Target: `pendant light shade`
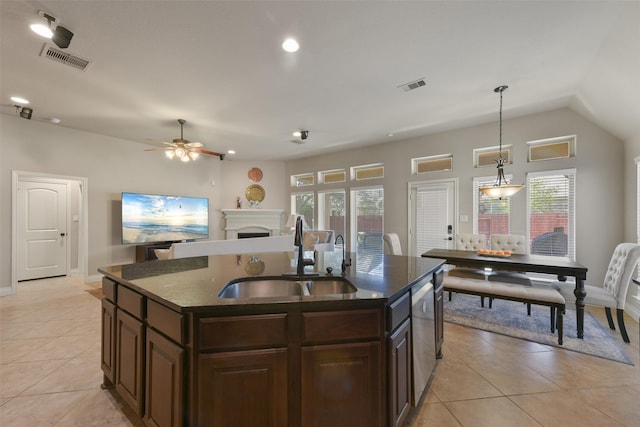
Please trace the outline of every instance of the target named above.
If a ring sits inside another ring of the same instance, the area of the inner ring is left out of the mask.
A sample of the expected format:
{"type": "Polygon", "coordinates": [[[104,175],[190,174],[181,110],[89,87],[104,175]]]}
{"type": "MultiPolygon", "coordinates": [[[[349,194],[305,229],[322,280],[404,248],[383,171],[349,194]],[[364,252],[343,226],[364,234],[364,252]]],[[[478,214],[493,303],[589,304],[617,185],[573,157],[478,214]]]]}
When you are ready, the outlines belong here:
{"type": "Polygon", "coordinates": [[[500,95],[499,126],[499,158],[496,160],[498,172],[495,184],[491,186],[482,187],[478,190],[488,197],[501,199],[512,195],[516,193],[524,187],[524,185],[515,185],[509,184],[504,175],[503,167],[504,165],[504,160],[502,156],[502,94],[509,86],[503,85],[494,89],[494,92],[501,94],[500,95]]]}

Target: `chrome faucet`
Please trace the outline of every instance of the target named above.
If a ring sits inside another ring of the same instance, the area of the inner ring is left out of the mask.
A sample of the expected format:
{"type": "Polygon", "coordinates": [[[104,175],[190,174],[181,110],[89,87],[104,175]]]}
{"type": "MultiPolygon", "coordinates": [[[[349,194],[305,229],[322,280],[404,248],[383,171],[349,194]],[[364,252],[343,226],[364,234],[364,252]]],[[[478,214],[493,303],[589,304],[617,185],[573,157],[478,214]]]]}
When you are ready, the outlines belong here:
{"type": "Polygon", "coordinates": [[[298,247],[297,275],[301,276],[304,275],[304,267],[310,265],[314,265],[315,261],[311,259],[304,259],[303,234],[303,226],[302,217],[298,216],[296,220],[296,225],[294,239],[294,246],[298,247]]]}
{"type": "Polygon", "coordinates": [[[351,258],[347,263],[345,255],[345,244],[344,237],[340,234],[339,233],[336,237],[334,244],[337,245],[338,243],[338,239],[341,239],[342,243],[342,258],[341,269],[343,276],[346,272],[346,268],[351,265],[351,258]]]}

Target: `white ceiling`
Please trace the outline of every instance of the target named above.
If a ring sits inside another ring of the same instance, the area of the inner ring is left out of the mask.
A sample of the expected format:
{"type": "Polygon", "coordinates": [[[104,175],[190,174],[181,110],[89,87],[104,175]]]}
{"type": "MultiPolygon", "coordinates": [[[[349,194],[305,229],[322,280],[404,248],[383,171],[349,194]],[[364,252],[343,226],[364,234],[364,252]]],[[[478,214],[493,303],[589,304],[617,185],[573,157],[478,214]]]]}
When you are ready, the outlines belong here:
{"type": "Polygon", "coordinates": [[[237,159],[288,159],[399,139],[496,120],[499,100],[493,89],[504,83],[511,87],[504,94],[504,118],[565,106],[576,110],[623,140],[640,135],[640,2],[596,1],[228,1],[0,1],[1,23],[0,101],[2,114],[17,114],[9,96],[20,95],[30,100],[36,122],[60,117],[64,126],[139,142],[141,150],[148,147],[148,138],[168,141],[181,135],[177,118],[187,119],[183,137],[204,143],[206,149],[223,152],[233,148],[237,159]],[[51,14],[75,34],[67,51],[93,62],[84,72],[39,56],[46,40],[29,31],[29,24],[38,19],[38,9],[51,14]],[[296,36],[302,48],[294,54],[284,52],[279,46],[287,36],[296,36]],[[397,86],[423,77],[428,85],[406,93],[397,86]],[[305,144],[293,144],[293,130],[309,129],[309,137],[305,144]]]}

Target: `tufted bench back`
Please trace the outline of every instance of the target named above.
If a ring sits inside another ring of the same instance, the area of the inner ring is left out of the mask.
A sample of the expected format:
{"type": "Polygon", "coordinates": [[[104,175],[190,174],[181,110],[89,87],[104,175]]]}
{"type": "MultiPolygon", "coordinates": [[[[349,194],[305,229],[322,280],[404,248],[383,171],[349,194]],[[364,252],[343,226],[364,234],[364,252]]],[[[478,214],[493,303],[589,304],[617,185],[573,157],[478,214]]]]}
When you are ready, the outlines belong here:
{"type": "Polygon", "coordinates": [[[529,253],[529,246],[526,240],[525,236],[521,235],[503,234],[493,234],[491,237],[491,250],[509,250],[514,253],[521,254],[525,254],[529,253]]]}
{"type": "Polygon", "coordinates": [[[475,251],[479,249],[486,249],[486,239],[485,235],[481,234],[473,234],[461,233],[456,236],[455,245],[456,250],[462,250],[475,251]]]}

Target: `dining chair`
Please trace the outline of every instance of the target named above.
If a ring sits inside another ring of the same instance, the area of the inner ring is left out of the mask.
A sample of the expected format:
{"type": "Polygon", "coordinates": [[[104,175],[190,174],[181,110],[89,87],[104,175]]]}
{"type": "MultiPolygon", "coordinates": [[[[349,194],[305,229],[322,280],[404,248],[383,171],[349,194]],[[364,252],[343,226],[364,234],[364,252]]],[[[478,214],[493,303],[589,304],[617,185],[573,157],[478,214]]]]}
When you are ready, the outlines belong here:
{"type": "MultiPolygon", "coordinates": [[[[630,342],[624,322],[624,309],[627,292],[633,276],[640,260],[640,244],[632,243],[620,243],[615,248],[608,266],[602,287],[593,285],[585,285],[586,295],[584,302],[588,305],[604,307],[610,329],[615,330],[615,326],[611,312],[612,307],[616,309],[618,324],[622,338],[626,343],[630,342]]],[[[575,302],[574,284],[558,281],[552,285],[565,297],[566,302],[575,302]]]]}
{"type": "MultiPolygon", "coordinates": [[[[456,235],[455,242],[455,250],[476,251],[479,249],[486,249],[486,236],[482,234],[464,233],[460,233],[456,235]]],[[[464,267],[459,267],[455,266],[448,271],[448,275],[452,276],[477,279],[482,280],[486,280],[486,275],[484,269],[479,269],[464,267]]]]}
{"type": "MultiPolygon", "coordinates": [[[[491,249],[504,251],[508,250],[516,254],[525,254],[529,253],[525,236],[521,235],[503,234],[495,234],[491,236],[491,249]]],[[[510,283],[528,286],[532,286],[533,284],[530,278],[524,273],[505,271],[493,271],[491,275],[487,278],[491,281],[494,281],[510,283]]]]}
{"type": "Polygon", "coordinates": [[[399,237],[397,233],[387,233],[383,235],[384,247],[384,253],[391,255],[402,255],[402,250],[399,237]]]}

